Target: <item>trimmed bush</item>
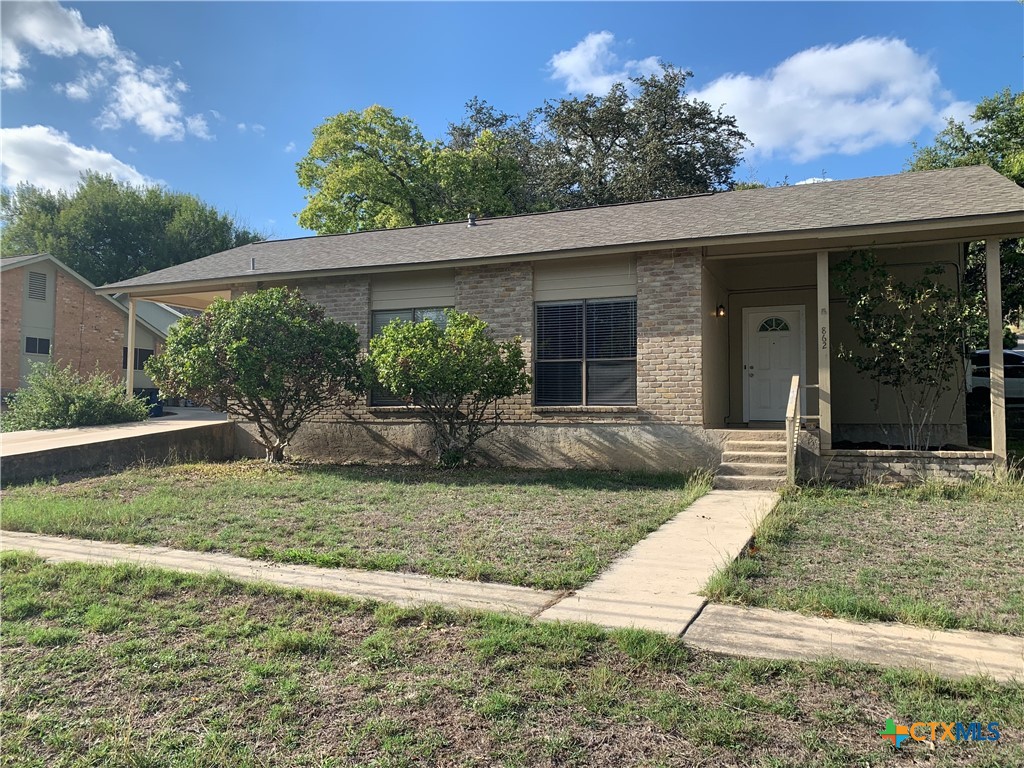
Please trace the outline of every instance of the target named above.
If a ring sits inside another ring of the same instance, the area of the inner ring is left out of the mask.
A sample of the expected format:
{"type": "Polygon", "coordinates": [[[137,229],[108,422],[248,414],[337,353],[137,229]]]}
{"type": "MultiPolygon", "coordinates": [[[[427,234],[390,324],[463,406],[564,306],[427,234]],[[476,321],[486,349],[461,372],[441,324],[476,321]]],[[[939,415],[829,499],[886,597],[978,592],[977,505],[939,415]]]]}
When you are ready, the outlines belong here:
{"type": "Polygon", "coordinates": [[[123,384],[100,372],[85,378],[71,367],[62,368],[52,363],[35,364],[24,386],[7,399],[8,407],[0,421],[0,429],[7,431],[38,429],[54,429],[142,421],[148,418],[148,407],[144,401],[126,395],[123,384]]]}

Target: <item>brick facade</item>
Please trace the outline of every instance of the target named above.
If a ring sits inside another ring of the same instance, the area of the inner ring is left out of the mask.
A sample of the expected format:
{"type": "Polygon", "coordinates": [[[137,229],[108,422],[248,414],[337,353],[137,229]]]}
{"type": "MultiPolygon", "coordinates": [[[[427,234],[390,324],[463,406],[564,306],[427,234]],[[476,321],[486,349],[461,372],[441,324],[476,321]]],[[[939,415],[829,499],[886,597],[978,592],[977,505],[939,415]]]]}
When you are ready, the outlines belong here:
{"type": "MultiPolygon", "coordinates": [[[[675,469],[716,465],[720,449],[702,428],[700,255],[693,250],[636,253],[638,327],[637,406],[533,407],[531,393],[507,401],[502,407],[508,425],[482,444],[484,456],[493,462],[529,466],[591,466],[675,469]]],[[[298,434],[293,449],[296,454],[351,461],[419,461],[429,456],[429,433],[402,408],[370,408],[363,397],[353,408],[340,405],[321,414],[298,434]]],[[[529,262],[459,267],[455,273],[455,308],[482,317],[498,339],[521,338],[528,365],[532,371],[534,308],[533,267],[529,262]]],[[[295,284],[308,299],[322,305],[331,317],[357,326],[365,349],[371,312],[370,280],[364,276],[295,284]]]]}
{"type": "Polygon", "coordinates": [[[4,393],[16,389],[19,384],[21,359],[22,329],[21,321],[25,272],[24,267],[5,271],[0,278],[0,388],[4,393]]]}
{"type": "Polygon", "coordinates": [[[70,365],[84,375],[90,375],[97,369],[119,380],[124,380],[123,349],[125,345],[126,315],[108,301],[90,291],[77,280],[58,269],[56,274],[54,339],[51,357],[61,366],[70,365]]]}

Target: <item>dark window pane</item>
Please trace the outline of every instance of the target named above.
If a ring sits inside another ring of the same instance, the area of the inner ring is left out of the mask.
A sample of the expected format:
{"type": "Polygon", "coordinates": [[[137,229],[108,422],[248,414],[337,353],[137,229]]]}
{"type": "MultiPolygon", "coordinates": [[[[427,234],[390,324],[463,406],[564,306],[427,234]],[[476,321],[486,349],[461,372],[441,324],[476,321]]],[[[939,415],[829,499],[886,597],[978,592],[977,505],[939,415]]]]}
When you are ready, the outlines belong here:
{"type": "Polygon", "coordinates": [[[535,405],[582,405],[582,362],[537,362],[535,368],[535,405]]]}
{"type": "Polygon", "coordinates": [[[34,337],[26,337],[26,341],[25,352],[28,354],[37,354],[37,344],[38,340],[34,337]]]}
{"type": "Polygon", "coordinates": [[[608,301],[588,301],[586,307],[587,313],[587,359],[636,357],[636,340],[637,336],[636,305],[635,299],[608,301]]]}
{"type": "Polygon", "coordinates": [[[154,350],[150,349],[136,349],[136,370],[142,370],[145,363],[154,354],[154,350]]]}
{"type": "Polygon", "coordinates": [[[38,354],[43,355],[48,355],[50,351],[50,339],[40,338],[37,341],[37,346],[38,354]]]}
{"type": "Polygon", "coordinates": [[[587,404],[592,405],[636,405],[636,361],[615,361],[613,362],[587,362],[587,404]]]}
{"type": "Polygon", "coordinates": [[[582,359],[583,307],[582,303],[568,304],[536,305],[536,329],[535,352],[537,360],[582,359]]]}
{"type": "Polygon", "coordinates": [[[975,353],[971,356],[972,364],[976,366],[989,366],[989,357],[988,353],[975,353]]]}

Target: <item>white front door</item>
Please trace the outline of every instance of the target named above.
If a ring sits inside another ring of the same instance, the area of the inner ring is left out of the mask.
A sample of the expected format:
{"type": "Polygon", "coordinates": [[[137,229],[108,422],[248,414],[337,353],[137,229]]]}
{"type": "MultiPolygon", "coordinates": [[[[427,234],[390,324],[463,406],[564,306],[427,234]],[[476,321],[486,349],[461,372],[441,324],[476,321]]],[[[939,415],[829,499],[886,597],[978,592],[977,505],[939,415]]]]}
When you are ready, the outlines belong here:
{"type": "Polygon", "coordinates": [[[744,330],[743,355],[744,421],[781,421],[785,419],[785,413],[792,377],[798,374],[806,384],[805,360],[804,306],[795,306],[744,308],[742,317],[744,330]]]}

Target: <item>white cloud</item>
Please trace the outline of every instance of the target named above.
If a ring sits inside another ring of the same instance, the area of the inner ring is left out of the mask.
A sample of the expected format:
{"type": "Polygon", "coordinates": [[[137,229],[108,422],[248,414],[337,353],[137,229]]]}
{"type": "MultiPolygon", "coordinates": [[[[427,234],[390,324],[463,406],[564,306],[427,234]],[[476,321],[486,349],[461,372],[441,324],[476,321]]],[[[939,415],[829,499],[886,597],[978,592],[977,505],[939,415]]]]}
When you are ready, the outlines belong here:
{"type": "Polygon", "coordinates": [[[811,177],[794,183],[797,185],[801,185],[814,184],[834,181],[834,179],[827,177],[811,177]]]}
{"type": "Polygon", "coordinates": [[[261,136],[265,134],[265,127],[261,124],[255,123],[251,125],[251,129],[254,134],[261,136]]]}
{"type": "Polygon", "coordinates": [[[2,184],[11,188],[21,182],[27,182],[39,187],[54,191],[60,189],[71,190],[78,184],[80,172],[88,170],[111,175],[116,179],[138,185],[155,183],[132,166],[123,162],[108,152],[73,144],[68,135],[49,126],[34,125],[0,129],[0,140],[3,144],[2,165],[2,184]]]}
{"type": "Polygon", "coordinates": [[[245,132],[248,127],[245,122],[241,122],[236,125],[237,130],[240,132],[245,132]]]}
{"type": "Polygon", "coordinates": [[[755,145],[752,153],[767,156],[780,152],[801,163],[835,152],[852,155],[886,144],[906,144],[923,129],[941,127],[946,113],[962,114],[971,105],[952,101],[951,95],[942,89],[938,73],[927,57],[911,49],[904,40],[889,38],[862,38],[842,46],[828,45],[802,50],[762,75],[726,74],[692,95],[736,116],[739,127],[746,132],[755,145]]]}
{"type": "Polygon", "coordinates": [[[208,124],[205,118],[202,114],[196,114],[185,118],[186,127],[189,133],[203,140],[212,140],[216,137],[210,133],[208,124]]]}
{"type": "Polygon", "coordinates": [[[641,60],[629,60],[622,63],[612,49],[615,39],[612,32],[602,31],[589,34],[571,49],[558,52],[548,62],[554,80],[563,80],[568,93],[605,95],[616,82],[627,82],[630,76],[655,74],[662,70],[656,57],[648,57],[641,60]]]}
{"type": "Polygon", "coordinates": [[[81,54],[96,58],[114,56],[117,50],[111,30],[104,26],[92,28],[86,25],[79,11],[62,8],[57,2],[16,2],[4,3],[2,28],[0,32],[0,58],[2,62],[0,81],[5,88],[23,88],[27,84],[22,71],[28,66],[27,49],[33,49],[48,56],[67,57],[81,54]]]}
{"type": "Polygon", "coordinates": [[[296,145],[294,141],[290,141],[284,148],[284,153],[293,153],[296,149],[296,145]]]}
{"type": "Polygon", "coordinates": [[[73,100],[85,101],[101,93],[106,97],[106,103],[96,122],[101,128],[115,129],[128,122],[155,139],[181,140],[189,133],[204,138],[210,138],[206,124],[184,116],[181,96],[189,90],[187,84],[174,76],[170,68],[140,65],[132,51],[118,47],[110,29],[104,26],[88,27],[79,11],[62,7],[52,1],[4,3],[4,21],[0,38],[2,42],[3,70],[0,82],[7,88],[25,87],[26,81],[23,71],[29,66],[28,55],[33,51],[49,56],[81,56],[89,58],[77,79],[54,87],[73,100]]]}

